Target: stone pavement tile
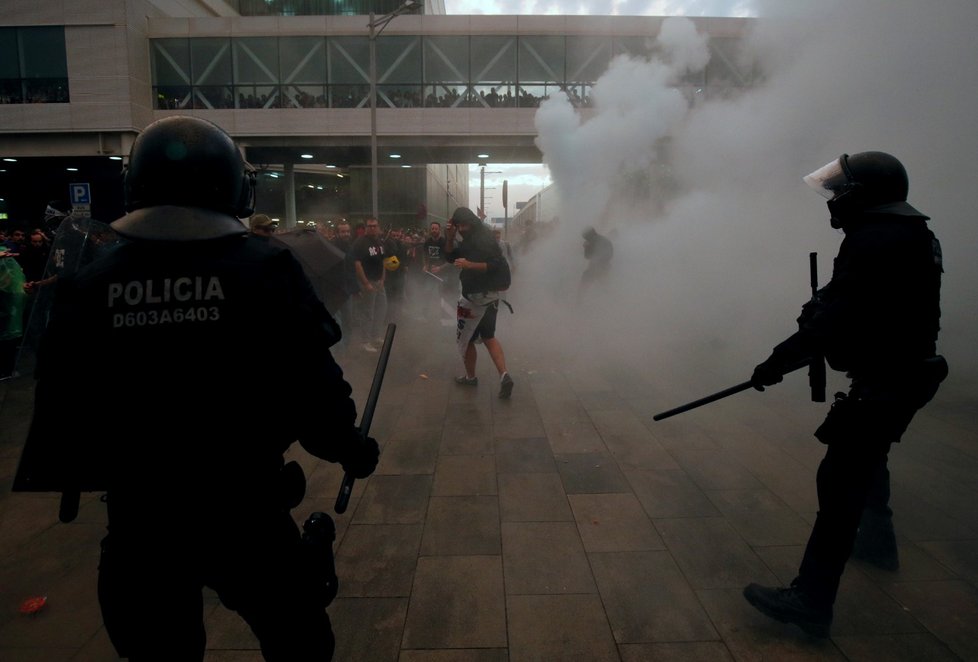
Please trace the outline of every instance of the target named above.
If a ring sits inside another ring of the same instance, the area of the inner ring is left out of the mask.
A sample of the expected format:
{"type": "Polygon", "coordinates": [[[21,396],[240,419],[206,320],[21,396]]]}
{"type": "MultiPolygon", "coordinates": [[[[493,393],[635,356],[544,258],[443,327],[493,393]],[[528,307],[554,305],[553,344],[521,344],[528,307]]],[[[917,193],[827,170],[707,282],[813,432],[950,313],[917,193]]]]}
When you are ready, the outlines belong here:
{"type": "Polygon", "coordinates": [[[592,424],[588,421],[579,421],[559,419],[549,419],[544,418],[544,428],[554,453],[573,453],[606,452],[607,449],[600,435],[592,424]]]}
{"type": "Polygon", "coordinates": [[[374,524],[364,525],[354,524],[350,526],[342,542],[336,549],[336,566],[339,583],[339,596],[344,597],[400,597],[409,596],[422,534],[422,524],[374,524]]]}
{"type": "Polygon", "coordinates": [[[591,593],[596,592],[587,557],[576,526],[570,522],[504,522],[502,526],[502,538],[503,560],[507,595],[591,593]]]}
{"type": "MultiPolygon", "coordinates": [[[[109,638],[107,631],[102,627],[95,634],[85,645],[78,650],[76,656],[72,658],[73,662],[105,662],[119,659],[114,647],[109,638]]],[[[6,660],[1,650],[0,652],[0,659],[6,660]]]]}
{"type": "Polygon", "coordinates": [[[507,607],[510,662],[551,660],[565,662],[617,662],[620,658],[606,617],[600,599],[597,595],[507,595],[507,607]]]}
{"type": "Polygon", "coordinates": [[[940,581],[903,582],[887,587],[887,591],[932,633],[942,641],[956,654],[966,661],[978,659],[978,609],[978,589],[962,580],[940,581]]]}
{"type": "MultiPolygon", "coordinates": [[[[75,648],[9,648],[0,646],[0,659],[4,662],[67,662],[75,659],[79,651],[75,648]]],[[[88,658],[94,660],[111,660],[119,658],[88,658]]]]}
{"type": "Polygon", "coordinates": [[[648,470],[669,469],[680,470],[679,465],[668,451],[648,432],[639,435],[627,434],[611,434],[602,432],[602,437],[608,450],[623,470],[648,470]]]}
{"type": "Polygon", "coordinates": [[[796,626],[779,622],[764,615],[749,604],[743,596],[740,588],[697,591],[698,598],[734,658],[738,660],[770,660],[780,662],[818,662],[845,661],[845,657],[830,639],[814,637],[805,633],[796,626]]]}
{"type": "Polygon", "coordinates": [[[978,540],[971,540],[948,540],[926,541],[918,542],[919,546],[961,578],[978,587],[978,540]]]}
{"type": "Polygon", "coordinates": [[[545,436],[521,438],[497,438],[495,442],[495,461],[497,473],[541,473],[556,472],[556,467],[549,443],[545,436]]]}
{"type": "Polygon", "coordinates": [[[400,433],[388,440],[378,440],[382,445],[380,458],[376,471],[377,475],[433,474],[441,441],[441,427],[438,428],[421,428],[413,430],[408,433],[400,433]]]}
{"type": "Polygon", "coordinates": [[[432,476],[417,475],[415,476],[372,476],[367,484],[352,520],[355,524],[410,524],[423,522],[431,489],[432,476]]]}
{"type": "Polygon", "coordinates": [[[696,486],[682,470],[665,467],[652,470],[628,470],[624,472],[636,496],[652,519],[679,517],[719,517],[719,512],[702,490],[696,486]]]}
{"type": "Polygon", "coordinates": [[[573,519],[558,473],[544,473],[524,474],[498,474],[500,512],[502,521],[565,521],[573,519]]]}
{"type": "Polygon", "coordinates": [[[855,568],[847,566],[842,579],[834,608],[832,635],[866,635],[912,633],[922,632],[924,628],[900,603],[885,592],[881,587],[855,568]]]}
{"type": "Polygon", "coordinates": [[[862,635],[846,635],[840,636],[833,633],[832,639],[850,662],[874,662],[880,660],[891,662],[955,662],[961,660],[945,644],[929,633],[906,634],[862,635]]]}
{"type": "Polygon", "coordinates": [[[590,553],[597,552],[663,550],[665,546],[660,536],[633,494],[575,494],[568,497],[585,550],[590,553]]]}
{"type": "Polygon", "coordinates": [[[493,444],[492,426],[487,423],[470,422],[455,424],[446,423],[442,432],[439,450],[440,455],[466,455],[487,454],[492,452],[493,444]]]}
{"type": "Polygon", "coordinates": [[[631,488],[614,459],[609,453],[601,452],[597,453],[564,453],[555,455],[555,460],[566,494],[601,493],[619,493],[630,492],[631,488]]]}
{"type": "Polygon", "coordinates": [[[61,495],[46,493],[10,493],[8,490],[0,504],[0,555],[0,560],[16,552],[27,542],[53,528],[62,526],[58,521],[58,511],[61,495]]]}
{"type": "Polygon", "coordinates": [[[589,554],[592,570],[616,640],[619,644],[632,643],[697,641],[717,641],[718,636],[705,612],[670,554],[664,551],[618,552],[589,554]]]}
{"type": "Polygon", "coordinates": [[[419,558],[401,645],[404,649],[475,648],[492,648],[507,647],[502,559],[498,556],[441,556],[419,558]]]}
{"type": "Polygon", "coordinates": [[[207,648],[211,650],[238,651],[260,651],[259,642],[249,626],[241,616],[219,604],[209,611],[204,620],[204,624],[207,635],[207,648]]]}
{"type": "Polygon", "coordinates": [[[506,648],[498,648],[494,649],[454,649],[432,650],[402,650],[397,662],[508,662],[510,658],[506,648]]]}
{"type": "MultiPolygon", "coordinates": [[[[899,536],[904,536],[914,541],[968,539],[978,539],[978,528],[970,527],[959,510],[948,510],[933,503],[927,488],[921,490],[920,485],[904,475],[903,471],[891,463],[891,507],[894,512],[894,525],[899,536]]],[[[931,486],[930,481],[921,484],[931,486]]],[[[968,509],[975,510],[970,505],[968,509]]]]}
{"type": "Polygon", "coordinates": [[[733,658],[723,642],[706,642],[667,643],[651,644],[624,644],[620,646],[621,658],[622,662],[733,662],[733,658]]]}
{"type": "Polygon", "coordinates": [[[671,553],[692,587],[696,589],[730,588],[743,587],[767,570],[764,564],[724,518],[680,518],[675,519],[653,519],[654,523],[671,553]]]}
{"type": "Polygon", "coordinates": [[[653,438],[646,426],[642,423],[641,419],[629,410],[620,406],[614,409],[592,411],[588,412],[589,419],[603,436],[612,435],[628,436],[638,438],[653,438]]]}
{"type": "Polygon", "coordinates": [[[336,643],[333,659],[339,662],[397,662],[408,604],[408,598],[337,598],[328,608],[336,643]]]}
{"type": "Polygon", "coordinates": [[[498,499],[492,496],[454,496],[450,497],[431,497],[422,538],[420,554],[424,556],[447,555],[498,555],[502,554],[498,499]]]}
{"type": "Polygon", "coordinates": [[[545,437],[546,430],[542,420],[536,411],[529,411],[520,415],[501,415],[497,413],[493,416],[492,434],[496,439],[511,438],[522,438],[545,437]]]}
{"type": "Polygon", "coordinates": [[[864,561],[850,558],[847,567],[854,567],[880,585],[888,585],[898,582],[943,580],[959,578],[951,571],[947,565],[936,557],[920,543],[916,544],[908,541],[902,540],[898,530],[897,535],[898,551],[900,566],[896,572],[882,569],[864,561]]]}
{"type": "Polygon", "coordinates": [[[260,650],[207,650],[202,662],[263,662],[264,658],[260,650]]]}
{"type": "Polygon", "coordinates": [[[622,403],[620,395],[615,390],[591,390],[579,391],[575,390],[581,404],[592,417],[597,412],[621,409],[622,403]]]}
{"type": "Polygon", "coordinates": [[[706,494],[726,519],[751,546],[795,545],[806,543],[812,527],[779,499],[766,489],[728,490],[710,491],[706,494]]]}
{"type": "Polygon", "coordinates": [[[439,458],[436,466],[431,496],[492,495],[497,494],[497,488],[494,456],[490,454],[478,455],[447,455],[439,458]]]}
{"type": "Polygon", "coordinates": [[[696,484],[704,490],[758,489],[762,487],[758,480],[742,465],[734,454],[723,450],[677,448],[672,450],[671,454],[696,484]]]}

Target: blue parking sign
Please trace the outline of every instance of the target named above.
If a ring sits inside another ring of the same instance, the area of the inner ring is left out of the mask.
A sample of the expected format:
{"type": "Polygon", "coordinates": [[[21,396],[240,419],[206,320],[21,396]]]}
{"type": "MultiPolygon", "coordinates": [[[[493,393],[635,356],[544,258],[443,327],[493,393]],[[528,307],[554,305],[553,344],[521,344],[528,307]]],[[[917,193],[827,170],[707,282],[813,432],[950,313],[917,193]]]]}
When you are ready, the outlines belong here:
{"type": "Polygon", "coordinates": [[[86,205],[91,204],[91,200],[90,183],[69,183],[69,196],[72,205],[86,205]]]}

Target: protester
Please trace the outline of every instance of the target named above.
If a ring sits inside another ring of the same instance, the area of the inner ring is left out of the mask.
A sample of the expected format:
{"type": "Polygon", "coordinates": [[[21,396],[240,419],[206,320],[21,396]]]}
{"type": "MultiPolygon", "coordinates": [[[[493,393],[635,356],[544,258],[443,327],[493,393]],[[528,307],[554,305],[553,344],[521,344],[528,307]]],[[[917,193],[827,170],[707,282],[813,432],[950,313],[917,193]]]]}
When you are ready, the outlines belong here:
{"type": "Polygon", "coordinates": [[[477,386],[476,366],[477,360],[476,344],[481,342],[486,348],[500,376],[499,398],[509,399],[515,382],[507,371],[503,347],[495,336],[496,322],[500,299],[500,290],[508,287],[509,269],[501,251],[488,229],[471,210],[461,207],[454,212],[446,234],[446,258],[459,270],[462,293],[457,309],[457,345],[463,360],[465,374],[456,378],[456,383],[467,386],[477,386]],[[497,281],[497,275],[506,274],[505,282],[497,281]],[[456,241],[456,234],[461,234],[462,242],[456,241]]]}

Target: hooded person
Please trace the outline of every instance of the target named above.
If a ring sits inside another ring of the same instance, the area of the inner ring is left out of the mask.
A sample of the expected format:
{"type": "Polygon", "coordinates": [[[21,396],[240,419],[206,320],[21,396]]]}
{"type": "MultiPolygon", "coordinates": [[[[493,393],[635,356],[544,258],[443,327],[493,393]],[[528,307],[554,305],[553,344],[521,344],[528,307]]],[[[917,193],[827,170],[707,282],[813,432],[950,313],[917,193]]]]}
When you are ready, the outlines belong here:
{"type": "Polygon", "coordinates": [[[509,267],[489,228],[469,208],[459,207],[453,214],[446,231],[445,258],[459,270],[461,293],[457,308],[457,346],[463,361],[465,374],[456,378],[456,383],[465,386],[477,386],[478,379],[475,373],[477,360],[476,343],[484,344],[500,376],[499,398],[508,399],[512,393],[514,381],[507,371],[504,352],[501,344],[495,335],[497,316],[501,299],[499,294],[510,286],[509,267]]]}
{"type": "Polygon", "coordinates": [[[62,520],[74,518],[79,491],[105,491],[110,532],[102,542],[98,592],[105,627],[120,656],[141,659],[201,660],[205,646],[201,590],[207,585],[254,630],[267,660],[331,659],[334,641],[326,606],[335,591],[331,549],[311,553],[289,511],[301,500],[306,484],[297,463],[284,464],[283,452],[296,440],[315,457],[340,464],[353,477],[369,476],[378,461],[378,443],[359,434],[351,388],[329,352],[340,332],[290,251],[249,234],[241,219],[253,213],[254,174],[229,136],[213,122],[176,115],[150,124],[134,141],[124,183],[127,214],[111,225],[126,240],[112,252],[58,282],[56,302],[38,357],[34,416],[15,481],[15,491],[62,491],[62,520]],[[288,416],[256,411],[251,393],[287,384],[294,391],[288,416]],[[301,349],[301,358],[267,355],[253,361],[254,337],[288,339],[301,349]],[[112,410],[93,414],[85,392],[111,396],[112,410]]]}
{"type": "Polygon", "coordinates": [[[887,456],[892,444],[899,442],[916,412],[932,398],[947,373],[947,363],[935,352],[939,326],[942,265],[940,244],[927,225],[929,218],[908,203],[908,177],[903,165],[894,156],[880,151],[843,155],[803,179],[828,200],[831,226],[845,232],[830,280],[801,311],[799,331],[775,347],[770,357],[755,368],[751,381],[757,390],[778,383],[790,368],[823,354],[831,368],[847,374],[851,381],[848,393],[840,393],[814,436],[828,447],[817,472],[818,512],[797,576],[788,588],[775,588],[751,584],[744,589],[745,598],[756,608],[779,621],[795,623],[813,635],[828,636],[840,579],[858,537],[879,535],[895,557],[896,550],[890,519],[887,456]]]}

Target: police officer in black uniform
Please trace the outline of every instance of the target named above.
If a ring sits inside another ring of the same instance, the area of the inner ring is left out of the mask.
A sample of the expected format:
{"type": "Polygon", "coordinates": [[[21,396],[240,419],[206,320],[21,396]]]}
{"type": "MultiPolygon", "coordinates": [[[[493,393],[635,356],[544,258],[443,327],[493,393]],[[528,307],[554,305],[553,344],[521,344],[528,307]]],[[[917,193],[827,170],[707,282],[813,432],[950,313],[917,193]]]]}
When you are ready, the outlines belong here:
{"type": "Polygon", "coordinates": [[[888,475],[886,464],[890,444],[898,442],[917,410],[932,398],[948,372],[944,359],[935,353],[939,327],[942,263],[939,243],[927,226],[928,217],[907,203],[908,179],[902,163],[883,151],[844,155],[804,178],[807,183],[829,199],[832,226],[846,233],[834,263],[832,279],[801,312],[800,330],[775,348],[768,359],[756,367],[751,380],[758,390],[781,381],[786,370],[814,356],[824,355],[832,369],[846,372],[851,381],[849,393],[840,393],[815,436],[828,447],[817,473],[819,511],[796,579],[786,588],[770,588],[751,583],[743,592],[747,600],[760,611],[780,621],[796,623],[811,634],[827,637],[839,582],[859,529],[861,517],[871,495],[876,497],[874,505],[887,515],[888,475]]]}
{"type": "Polygon", "coordinates": [[[321,556],[310,554],[290,513],[304,493],[305,482],[297,463],[284,464],[283,453],[297,439],[310,454],[341,465],[357,479],[370,475],[378,462],[378,443],[358,435],[351,389],[329,351],[341,333],[289,251],[249,235],[240,219],[253,213],[254,175],[229,136],[216,125],[198,118],[174,116],[152,123],[134,142],[124,183],[128,214],[111,224],[127,241],[116,250],[58,284],[56,307],[38,359],[35,416],[17,479],[21,489],[106,490],[109,524],[99,567],[99,598],[106,628],[120,655],[135,660],[201,660],[205,646],[201,588],[212,587],[227,608],[237,611],[255,632],[267,660],[329,660],[335,642],[325,607],[330,598],[331,541],[321,556]],[[252,354],[255,337],[302,347],[301,359],[252,354]],[[92,396],[108,404],[95,412],[86,405],[92,396]],[[256,408],[254,394],[264,391],[268,408],[256,408]],[[272,408],[276,401],[289,402],[288,410],[272,408]]]}

